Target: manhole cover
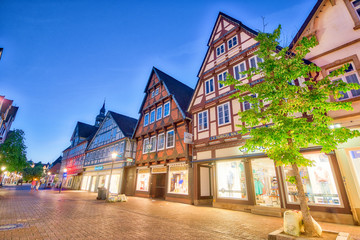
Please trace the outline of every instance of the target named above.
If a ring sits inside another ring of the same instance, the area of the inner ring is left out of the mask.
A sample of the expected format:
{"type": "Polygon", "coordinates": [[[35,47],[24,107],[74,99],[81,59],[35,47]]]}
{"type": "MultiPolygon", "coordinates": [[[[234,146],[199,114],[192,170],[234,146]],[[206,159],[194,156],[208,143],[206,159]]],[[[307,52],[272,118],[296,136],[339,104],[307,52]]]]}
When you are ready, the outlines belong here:
{"type": "Polygon", "coordinates": [[[0,231],[15,229],[24,227],[24,225],[22,224],[9,224],[7,225],[0,225],[0,231]]]}

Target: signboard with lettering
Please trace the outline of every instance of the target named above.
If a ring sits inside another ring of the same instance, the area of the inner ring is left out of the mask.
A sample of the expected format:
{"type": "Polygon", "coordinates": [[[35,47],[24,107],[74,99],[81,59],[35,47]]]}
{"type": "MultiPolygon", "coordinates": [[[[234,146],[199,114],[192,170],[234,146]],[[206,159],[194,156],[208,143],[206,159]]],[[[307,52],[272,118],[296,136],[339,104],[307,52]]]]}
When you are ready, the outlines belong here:
{"type": "Polygon", "coordinates": [[[154,167],[153,169],[152,167],[152,172],[153,174],[160,173],[166,173],[167,171],[167,167],[154,167]]]}
{"type": "Polygon", "coordinates": [[[67,172],[64,172],[63,174],[63,178],[67,178],[67,172]]]}
{"type": "Polygon", "coordinates": [[[150,173],[150,169],[148,168],[144,169],[139,169],[138,172],[139,174],[144,173],[150,173]]]}
{"type": "Polygon", "coordinates": [[[193,144],[193,139],[192,141],[193,137],[193,134],[186,132],[184,132],[184,143],[189,144],[193,144]]]}
{"type": "Polygon", "coordinates": [[[210,137],[210,140],[214,140],[228,137],[235,136],[241,134],[240,132],[233,132],[229,133],[223,134],[216,136],[210,137]]]}
{"type": "Polygon", "coordinates": [[[94,168],[95,171],[103,170],[104,167],[102,165],[100,166],[95,166],[95,170],[94,168]]]}

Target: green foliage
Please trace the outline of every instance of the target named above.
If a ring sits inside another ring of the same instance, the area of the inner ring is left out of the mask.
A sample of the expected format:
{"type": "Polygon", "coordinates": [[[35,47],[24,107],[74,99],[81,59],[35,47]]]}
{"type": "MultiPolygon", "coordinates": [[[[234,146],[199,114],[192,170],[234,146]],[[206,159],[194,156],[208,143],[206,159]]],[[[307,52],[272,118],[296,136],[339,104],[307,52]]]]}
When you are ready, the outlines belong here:
{"type": "Polygon", "coordinates": [[[29,166],[25,168],[24,167],[23,174],[23,178],[26,182],[27,181],[37,178],[38,179],[42,177],[43,175],[43,165],[40,163],[36,163],[34,167],[29,166]]]}
{"type": "Polygon", "coordinates": [[[25,140],[24,135],[25,135],[23,130],[17,129],[16,130],[9,132],[8,136],[4,143],[0,146],[0,166],[5,166],[7,171],[14,172],[12,171],[20,172],[27,166],[26,159],[27,161],[26,154],[26,148],[27,148],[24,141],[25,140]]]}
{"type": "Polygon", "coordinates": [[[245,125],[240,125],[242,134],[250,134],[251,138],[247,140],[243,148],[249,151],[257,150],[259,147],[263,147],[265,153],[279,165],[290,165],[294,163],[300,166],[309,166],[313,164],[300,153],[300,148],[306,148],[311,145],[322,146],[322,152],[328,152],[334,150],[338,144],[360,135],[358,131],[352,131],[346,128],[329,128],[333,119],[326,114],[330,111],[345,110],[352,110],[351,102],[335,101],[329,101],[331,95],[336,99],[342,97],[341,92],[346,92],[352,89],[358,89],[360,86],[356,84],[348,84],[342,81],[332,81],[333,77],[343,74],[348,66],[344,66],[334,71],[320,80],[318,76],[322,69],[312,63],[308,64],[303,60],[312,47],[317,46],[316,38],[303,38],[295,49],[296,55],[289,52],[288,48],[278,48],[281,25],[272,33],[259,33],[255,40],[260,42],[259,47],[256,53],[264,61],[259,63],[259,69],[252,68],[240,74],[247,74],[248,79],[257,75],[263,78],[263,82],[252,86],[245,84],[229,75],[224,84],[233,86],[239,91],[232,96],[242,102],[247,101],[252,105],[252,109],[238,113],[240,120],[245,125]],[[300,86],[292,85],[291,81],[299,78],[301,82],[300,86]]]}

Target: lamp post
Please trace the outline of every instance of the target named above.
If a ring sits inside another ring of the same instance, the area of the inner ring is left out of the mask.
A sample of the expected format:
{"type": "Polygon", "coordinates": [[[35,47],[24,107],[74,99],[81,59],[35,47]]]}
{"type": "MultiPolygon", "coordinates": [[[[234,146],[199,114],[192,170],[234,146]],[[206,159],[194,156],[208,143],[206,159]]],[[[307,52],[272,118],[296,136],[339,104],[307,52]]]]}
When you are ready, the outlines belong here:
{"type": "Polygon", "coordinates": [[[68,169],[64,168],[63,173],[63,177],[61,181],[59,192],[60,194],[62,190],[62,189],[64,177],[65,179],[67,176],[67,170],[68,169]]]}
{"type": "Polygon", "coordinates": [[[0,188],[1,187],[3,186],[4,172],[6,168],[7,167],[3,166],[1,168],[2,176],[0,184],[0,188]]]}
{"type": "Polygon", "coordinates": [[[115,152],[113,152],[112,155],[112,163],[111,168],[110,175],[108,183],[107,190],[106,200],[108,200],[109,199],[110,187],[111,180],[113,168],[114,163],[116,158],[117,158],[118,154],[115,152]]]}

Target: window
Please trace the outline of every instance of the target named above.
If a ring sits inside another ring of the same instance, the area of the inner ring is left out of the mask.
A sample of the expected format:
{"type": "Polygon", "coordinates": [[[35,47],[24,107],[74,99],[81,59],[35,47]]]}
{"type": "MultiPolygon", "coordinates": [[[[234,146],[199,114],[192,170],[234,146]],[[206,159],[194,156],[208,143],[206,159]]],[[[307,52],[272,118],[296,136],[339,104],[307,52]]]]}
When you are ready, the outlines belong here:
{"type": "Polygon", "coordinates": [[[155,95],[158,95],[159,93],[159,88],[160,87],[156,88],[155,93],[155,95]]]}
{"type": "MultiPolygon", "coordinates": [[[[119,152],[122,153],[124,152],[124,144],[125,146],[124,142],[121,142],[120,145],[119,152]]],[[[108,150],[109,150],[109,149],[108,148],[108,150]]]]}
{"type": "Polygon", "coordinates": [[[169,170],[168,191],[169,193],[178,194],[188,194],[188,178],[189,180],[187,166],[178,166],[174,167],[170,167],[169,170]]]}
{"type": "Polygon", "coordinates": [[[209,79],[211,80],[205,81],[205,93],[208,94],[214,91],[214,81],[213,79],[209,79]]]}
{"type": "Polygon", "coordinates": [[[170,102],[166,102],[164,105],[164,117],[169,116],[170,112],[170,102]]]}
{"type": "Polygon", "coordinates": [[[155,95],[155,91],[151,91],[151,97],[152,99],[155,95]]]}
{"type": "Polygon", "coordinates": [[[237,36],[235,36],[229,40],[228,41],[228,49],[230,49],[235,46],[237,45],[237,36]]]}
{"type": "Polygon", "coordinates": [[[154,136],[150,138],[150,146],[148,147],[151,153],[152,152],[156,151],[156,136],[154,136]]]}
{"type": "Polygon", "coordinates": [[[162,117],[162,106],[159,106],[156,111],[156,120],[160,120],[162,117]]]}
{"type": "Polygon", "coordinates": [[[175,137],[174,130],[170,130],[172,131],[168,131],[166,134],[166,148],[170,148],[174,147],[175,139],[175,137]]]}
{"type": "Polygon", "coordinates": [[[144,126],[147,126],[149,123],[149,113],[146,113],[144,119],[144,126]]]}
{"type": "Polygon", "coordinates": [[[216,55],[218,56],[224,53],[225,49],[225,45],[224,44],[220,45],[220,46],[216,48],[216,55]]]}
{"type": "Polygon", "coordinates": [[[149,185],[150,173],[149,169],[139,169],[138,172],[137,179],[136,190],[139,191],[148,191],[149,189],[149,185]]]}
{"type": "Polygon", "coordinates": [[[158,143],[157,150],[161,150],[164,149],[165,143],[165,138],[164,133],[162,133],[158,135],[158,143]]]}
{"type": "Polygon", "coordinates": [[[208,113],[207,111],[203,111],[203,112],[198,113],[198,121],[199,131],[204,130],[208,128],[208,113]]]}
{"type": "Polygon", "coordinates": [[[230,116],[229,107],[229,103],[224,103],[226,104],[220,105],[218,107],[218,120],[219,125],[222,125],[230,122],[230,116]]]}
{"type": "Polygon", "coordinates": [[[240,79],[246,78],[247,76],[246,74],[242,74],[240,73],[246,71],[246,66],[245,62],[243,62],[239,64],[234,67],[234,73],[235,79],[239,80],[240,79]]]}
{"type": "MultiPolygon", "coordinates": [[[[335,80],[341,80],[347,83],[354,83],[359,84],[359,78],[354,67],[353,63],[350,63],[350,64],[347,70],[345,70],[345,74],[339,78],[335,80]]],[[[353,97],[360,96],[360,89],[356,90],[352,90],[348,92],[341,92],[343,95],[344,96],[338,99],[341,100],[348,99],[353,97]]]]}
{"type": "Polygon", "coordinates": [[[356,0],[352,2],[352,4],[354,8],[357,13],[358,17],[360,17],[360,0],[356,0]]]}
{"type": "Polygon", "coordinates": [[[259,62],[263,62],[263,60],[257,56],[253,56],[255,57],[250,58],[250,67],[253,68],[259,68],[258,64],[259,62]]]}
{"type": "MultiPolygon", "coordinates": [[[[243,104],[243,111],[245,111],[251,109],[253,106],[254,105],[248,102],[249,101],[244,101],[243,104]]],[[[252,98],[256,98],[256,95],[255,94],[250,96],[254,97],[252,98]]]]}
{"type": "Polygon", "coordinates": [[[150,124],[154,122],[155,120],[155,109],[151,111],[150,114],[150,124]]]}
{"type": "Polygon", "coordinates": [[[145,153],[149,152],[149,140],[147,137],[145,140],[144,138],[143,145],[143,153],[145,153]]]}
{"type": "Polygon", "coordinates": [[[227,71],[224,72],[218,75],[218,79],[219,89],[223,87],[225,86],[221,83],[219,82],[221,81],[225,81],[226,80],[227,72],[227,71]]]}

